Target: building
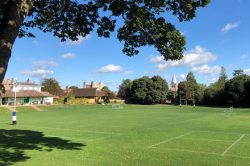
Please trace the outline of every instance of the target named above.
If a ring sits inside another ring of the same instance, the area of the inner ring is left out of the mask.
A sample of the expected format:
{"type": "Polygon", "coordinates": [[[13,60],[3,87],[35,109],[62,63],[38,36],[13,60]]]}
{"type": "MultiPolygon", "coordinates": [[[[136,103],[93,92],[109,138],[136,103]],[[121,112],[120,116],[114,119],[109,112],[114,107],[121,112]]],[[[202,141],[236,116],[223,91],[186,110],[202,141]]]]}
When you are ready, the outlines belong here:
{"type": "Polygon", "coordinates": [[[75,98],[83,98],[88,99],[89,103],[96,103],[108,96],[107,92],[101,90],[105,85],[101,82],[97,83],[94,81],[91,82],[91,84],[89,84],[85,81],[83,84],[83,88],[73,89],[72,90],[73,95],[74,93],[75,98]]]}
{"type": "Polygon", "coordinates": [[[172,92],[177,93],[178,89],[178,84],[175,74],[174,74],[172,78],[172,80],[170,86],[171,86],[170,89],[172,92]]]}
{"type": "Polygon", "coordinates": [[[84,98],[88,99],[89,103],[97,103],[102,99],[103,99],[108,96],[106,92],[104,91],[99,90],[96,88],[81,88],[79,89],[73,89],[73,91],[72,91],[76,99],[77,98],[84,98]]]}
{"type": "Polygon", "coordinates": [[[36,84],[28,79],[26,82],[17,82],[15,83],[14,79],[8,79],[4,81],[3,80],[3,85],[5,88],[5,93],[1,93],[0,98],[0,104],[5,105],[13,105],[15,96],[16,94],[16,103],[17,105],[30,104],[53,104],[53,95],[47,92],[42,92],[41,89],[41,85],[36,84]]]}
{"type": "Polygon", "coordinates": [[[97,88],[95,89],[100,90],[105,86],[103,82],[99,82],[98,84],[94,81],[90,82],[92,83],[90,84],[89,85],[87,81],[84,81],[83,84],[83,88],[97,88]]]}

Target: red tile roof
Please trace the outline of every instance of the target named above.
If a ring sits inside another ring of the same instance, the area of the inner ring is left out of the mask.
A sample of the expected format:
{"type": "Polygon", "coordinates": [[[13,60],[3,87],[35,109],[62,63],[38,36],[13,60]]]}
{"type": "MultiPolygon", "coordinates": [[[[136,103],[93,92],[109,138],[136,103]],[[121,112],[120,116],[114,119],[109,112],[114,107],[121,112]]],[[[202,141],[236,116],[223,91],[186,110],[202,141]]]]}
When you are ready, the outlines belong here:
{"type": "MultiPolygon", "coordinates": [[[[54,96],[49,93],[47,92],[42,92],[31,90],[21,90],[23,91],[18,91],[16,94],[16,97],[51,97],[54,96]]],[[[12,91],[6,91],[5,93],[1,93],[0,96],[4,98],[5,97],[14,97],[15,95],[15,93],[12,91]]]]}
{"type": "Polygon", "coordinates": [[[73,91],[73,95],[74,93],[75,97],[98,97],[107,96],[106,92],[97,90],[97,88],[82,88],[80,89],[74,89],[73,91]]]}

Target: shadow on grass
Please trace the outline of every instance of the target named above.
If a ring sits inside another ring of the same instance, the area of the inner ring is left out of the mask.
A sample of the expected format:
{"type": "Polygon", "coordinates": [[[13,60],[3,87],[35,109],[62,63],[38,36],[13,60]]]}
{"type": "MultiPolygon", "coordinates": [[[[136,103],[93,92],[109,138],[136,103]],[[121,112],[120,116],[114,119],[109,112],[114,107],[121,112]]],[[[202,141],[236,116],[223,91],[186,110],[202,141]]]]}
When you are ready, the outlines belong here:
{"type": "Polygon", "coordinates": [[[0,166],[7,166],[15,164],[17,162],[25,161],[31,158],[32,157],[25,155],[25,150],[51,151],[54,149],[69,150],[80,150],[86,145],[79,143],[74,143],[69,140],[62,139],[57,137],[45,137],[43,133],[42,132],[27,130],[8,130],[0,129],[0,166]]]}

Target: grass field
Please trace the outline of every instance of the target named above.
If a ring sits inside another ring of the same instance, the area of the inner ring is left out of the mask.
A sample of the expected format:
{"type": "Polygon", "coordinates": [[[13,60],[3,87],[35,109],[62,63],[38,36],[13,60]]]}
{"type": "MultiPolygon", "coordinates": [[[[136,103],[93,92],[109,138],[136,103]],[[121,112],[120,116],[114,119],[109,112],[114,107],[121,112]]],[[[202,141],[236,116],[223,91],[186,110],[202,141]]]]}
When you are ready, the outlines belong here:
{"type": "Polygon", "coordinates": [[[132,105],[124,105],[122,109],[114,109],[109,105],[104,106],[98,105],[94,106],[91,105],[87,106],[47,106],[41,107],[44,111],[40,112],[36,111],[29,107],[19,107],[17,115],[17,126],[11,125],[11,112],[0,107],[0,166],[10,165],[37,166],[78,166],[82,165],[87,166],[106,165],[123,166],[127,165],[132,166],[142,165],[149,166],[157,166],[164,165],[177,166],[188,165],[192,166],[197,165],[219,166],[226,165],[238,165],[236,166],[250,165],[250,109],[234,109],[234,113],[224,113],[225,108],[189,107],[183,107],[163,105],[148,106],[132,105]]]}

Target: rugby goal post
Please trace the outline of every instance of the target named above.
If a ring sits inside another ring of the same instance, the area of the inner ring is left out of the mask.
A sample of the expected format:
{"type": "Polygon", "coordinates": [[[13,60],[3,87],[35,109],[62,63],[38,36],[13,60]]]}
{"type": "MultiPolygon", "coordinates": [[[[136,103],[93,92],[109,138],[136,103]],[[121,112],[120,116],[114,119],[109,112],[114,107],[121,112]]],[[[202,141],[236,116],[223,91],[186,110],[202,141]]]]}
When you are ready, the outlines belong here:
{"type": "Polygon", "coordinates": [[[229,112],[229,113],[234,111],[234,108],[232,107],[228,107],[230,108],[227,108],[223,111],[225,112],[229,112]]]}
{"type": "Polygon", "coordinates": [[[123,106],[120,104],[112,104],[112,109],[123,109],[123,106]]]}

